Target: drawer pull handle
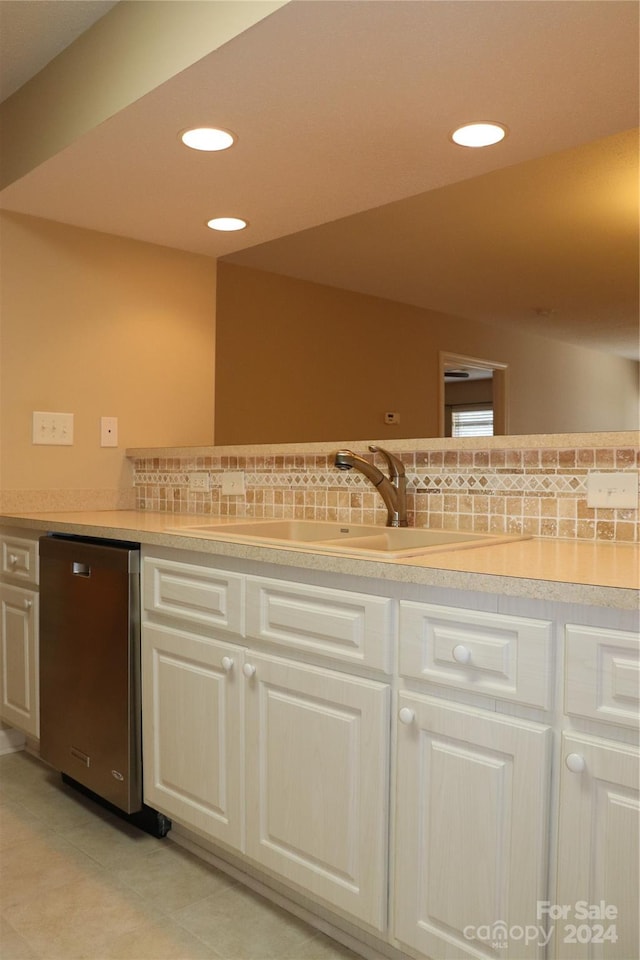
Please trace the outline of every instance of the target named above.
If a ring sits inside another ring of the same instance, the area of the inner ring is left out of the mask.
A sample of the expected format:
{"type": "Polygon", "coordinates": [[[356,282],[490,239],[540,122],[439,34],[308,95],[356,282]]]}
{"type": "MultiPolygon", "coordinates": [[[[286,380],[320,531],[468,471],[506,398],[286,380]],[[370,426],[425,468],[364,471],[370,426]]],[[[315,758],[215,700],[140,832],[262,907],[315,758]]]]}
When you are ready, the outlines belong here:
{"type": "Polygon", "coordinates": [[[399,712],[399,718],[400,722],[406,725],[412,724],[415,718],[415,712],[411,709],[407,707],[402,707],[399,712]]]}
{"type": "Polygon", "coordinates": [[[251,679],[255,675],[256,671],[256,667],[249,663],[247,663],[242,667],[244,675],[247,679],[251,679]]]}
{"type": "Polygon", "coordinates": [[[231,671],[234,665],[234,660],[228,656],[224,656],[221,661],[223,669],[227,673],[231,671]]]}
{"type": "Polygon", "coordinates": [[[567,756],[565,762],[568,769],[574,773],[580,773],[584,771],[586,767],[585,757],[577,753],[572,753],[567,756]]]}
{"type": "Polygon", "coordinates": [[[15,554],[10,554],[9,557],[9,562],[10,566],[16,566],[18,562],[18,558],[15,554]]]}
{"type": "Polygon", "coordinates": [[[453,648],[452,653],[453,658],[457,663],[466,664],[471,661],[471,651],[466,646],[459,644],[453,648]]]}

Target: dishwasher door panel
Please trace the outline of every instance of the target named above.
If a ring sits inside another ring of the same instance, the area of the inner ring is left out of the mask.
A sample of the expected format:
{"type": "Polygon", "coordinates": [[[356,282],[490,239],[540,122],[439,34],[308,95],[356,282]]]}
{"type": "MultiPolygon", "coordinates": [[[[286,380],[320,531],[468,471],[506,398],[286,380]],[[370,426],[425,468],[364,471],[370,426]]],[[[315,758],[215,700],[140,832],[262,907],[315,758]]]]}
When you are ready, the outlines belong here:
{"type": "Polygon", "coordinates": [[[40,639],[41,755],[48,763],[127,813],[139,810],[142,804],[141,787],[139,628],[139,553],[128,546],[121,547],[48,537],[40,540],[41,600],[40,639]]]}

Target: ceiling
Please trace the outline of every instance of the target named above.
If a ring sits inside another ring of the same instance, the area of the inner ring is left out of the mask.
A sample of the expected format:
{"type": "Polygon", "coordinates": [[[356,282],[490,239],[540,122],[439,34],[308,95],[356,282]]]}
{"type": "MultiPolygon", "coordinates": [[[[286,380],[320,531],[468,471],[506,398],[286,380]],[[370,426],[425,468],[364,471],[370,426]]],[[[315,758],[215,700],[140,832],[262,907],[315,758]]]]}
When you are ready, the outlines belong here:
{"type": "Polygon", "coordinates": [[[0,103],[18,89],[115,5],[118,0],[62,0],[3,0],[0,4],[0,103]]]}
{"type": "MultiPolygon", "coordinates": [[[[72,144],[5,188],[0,197],[2,208],[159,244],[484,321],[512,325],[627,356],[638,357],[638,5],[624,0],[436,2],[429,0],[304,0],[291,2],[75,140],[72,144]],[[501,145],[477,151],[456,147],[447,137],[452,128],[471,119],[497,119],[509,125],[509,135],[501,145]],[[233,130],[239,138],[232,151],[206,156],[184,149],[176,135],[186,126],[211,123],[233,130]],[[247,217],[249,228],[237,234],[214,234],[205,221],[220,214],[247,217]]],[[[2,37],[14,37],[27,8],[34,8],[28,37],[0,67],[7,89],[44,65],[54,49],[40,52],[38,35],[57,36],[58,51],[90,22],[74,19],[72,8],[101,16],[112,4],[48,0],[44,3],[1,0],[2,37]]]]}

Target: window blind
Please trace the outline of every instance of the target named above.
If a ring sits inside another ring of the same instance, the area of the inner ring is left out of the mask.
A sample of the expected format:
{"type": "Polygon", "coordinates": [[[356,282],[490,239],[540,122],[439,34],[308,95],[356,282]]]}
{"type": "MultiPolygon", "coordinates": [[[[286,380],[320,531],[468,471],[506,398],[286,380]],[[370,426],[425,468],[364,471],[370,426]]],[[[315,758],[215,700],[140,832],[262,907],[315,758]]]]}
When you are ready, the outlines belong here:
{"type": "Polygon", "coordinates": [[[489,406],[475,407],[453,407],[452,412],[452,436],[461,438],[466,437],[493,436],[493,409],[489,406]]]}

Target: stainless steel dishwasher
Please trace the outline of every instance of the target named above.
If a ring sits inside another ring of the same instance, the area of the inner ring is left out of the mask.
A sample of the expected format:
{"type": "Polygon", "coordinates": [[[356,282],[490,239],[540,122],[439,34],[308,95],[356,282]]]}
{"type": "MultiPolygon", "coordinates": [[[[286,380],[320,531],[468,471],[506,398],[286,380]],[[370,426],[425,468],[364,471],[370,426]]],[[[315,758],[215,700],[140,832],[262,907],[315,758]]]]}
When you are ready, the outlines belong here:
{"type": "Polygon", "coordinates": [[[171,825],[168,819],[142,803],[142,779],[140,661],[139,544],[51,534],[40,538],[40,675],[41,757],[62,773],[63,779],[123,814],[147,831],[163,837],[171,825]]]}

